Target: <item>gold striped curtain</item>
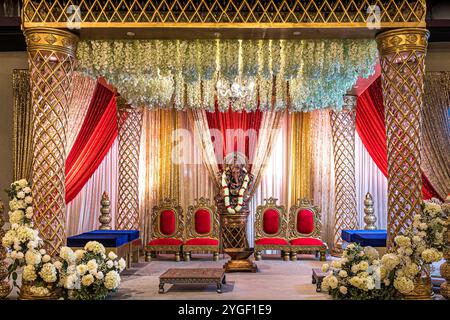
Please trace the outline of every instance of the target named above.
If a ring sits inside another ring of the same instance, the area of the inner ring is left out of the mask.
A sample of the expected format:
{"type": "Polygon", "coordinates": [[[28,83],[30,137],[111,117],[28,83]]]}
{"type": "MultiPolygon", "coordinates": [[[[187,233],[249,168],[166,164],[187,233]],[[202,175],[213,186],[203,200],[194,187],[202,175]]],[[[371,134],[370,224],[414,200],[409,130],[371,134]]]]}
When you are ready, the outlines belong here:
{"type": "Polygon", "coordinates": [[[294,113],[290,115],[290,126],[291,136],[290,141],[291,149],[290,172],[290,190],[289,195],[290,202],[289,206],[296,203],[297,199],[302,198],[307,198],[311,199],[312,195],[311,166],[312,159],[311,158],[311,113],[302,113],[294,113]]]}
{"type": "Polygon", "coordinates": [[[422,157],[422,169],[432,185],[441,198],[445,199],[450,192],[450,122],[449,118],[450,96],[450,72],[427,72],[425,78],[425,88],[423,114],[423,137],[421,157],[422,157]]]}
{"type": "Polygon", "coordinates": [[[201,197],[208,197],[213,204],[213,198],[216,192],[215,183],[211,178],[207,168],[203,162],[201,143],[193,132],[195,124],[192,115],[188,112],[166,109],[151,110],[145,109],[144,113],[143,132],[141,140],[140,187],[140,215],[143,219],[141,222],[144,227],[143,237],[145,242],[149,241],[152,208],[164,198],[169,197],[177,200],[185,213],[188,206],[194,203],[194,199],[201,197]],[[174,132],[178,133],[174,137],[174,132]]]}
{"type": "Polygon", "coordinates": [[[30,180],[31,176],[33,149],[32,151],[33,131],[33,117],[31,101],[31,92],[29,86],[29,74],[28,70],[21,70],[17,69],[13,71],[13,179],[18,180],[23,178],[30,180]]]}

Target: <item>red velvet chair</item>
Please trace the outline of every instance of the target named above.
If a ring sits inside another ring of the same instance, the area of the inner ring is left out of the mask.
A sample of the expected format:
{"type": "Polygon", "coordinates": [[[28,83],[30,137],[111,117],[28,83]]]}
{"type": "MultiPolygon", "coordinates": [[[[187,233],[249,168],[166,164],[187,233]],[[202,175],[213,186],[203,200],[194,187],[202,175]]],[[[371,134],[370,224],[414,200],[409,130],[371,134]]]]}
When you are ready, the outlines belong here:
{"type": "Polygon", "coordinates": [[[155,257],[159,253],[175,253],[175,261],[180,261],[183,242],[184,223],[183,210],[178,204],[176,200],[166,198],[159,206],[154,206],[152,212],[152,221],[150,238],[151,240],[145,247],[145,261],[151,261],[151,257],[155,257]]]}
{"type": "Polygon", "coordinates": [[[261,252],[265,250],[280,250],[283,260],[288,261],[289,259],[289,244],[286,239],[287,223],[285,206],[277,206],[277,199],[271,197],[271,198],[265,200],[265,205],[261,205],[257,207],[254,231],[255,229],[255,260],[262,260],[261,252]]]}
{"type": "Polygon", "coordinates": [[[209,253],[213,253],[213,260],[218,262],[219,256],[219,223],[217,210],[216,206],[210,204],[210,200],[202,197],[200,199],[196,199],[196,204],[188,207],[186,230],[186,240],[183,246],[183,253],[185,261],[190,261],[191,254],[195,252],[200,253],[206,252],[209,253]]]}
{"type": "Polygon", "coordinates": [[[288,231],[289,235],[289,239],[291,260],[295,262],[298,253],[309,253],[314,252],[317,256],[320,252],[320,260],[325,262],[326,258],[327,245],[320,239],[321,229],[321,222],[320,209],[316,206],[314,206],[311,200],[307,199],[299,199],[299,205],[294,205],[290,208],[289,225],[288,231]]]}

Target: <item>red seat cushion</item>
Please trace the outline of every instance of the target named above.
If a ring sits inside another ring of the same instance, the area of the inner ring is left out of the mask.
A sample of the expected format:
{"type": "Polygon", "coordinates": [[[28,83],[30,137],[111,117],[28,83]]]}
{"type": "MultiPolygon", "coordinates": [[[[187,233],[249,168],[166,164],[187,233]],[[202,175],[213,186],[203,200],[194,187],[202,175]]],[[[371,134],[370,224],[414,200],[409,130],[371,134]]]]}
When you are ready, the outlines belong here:
{"type": "Polygon", "coordinates": [[[298,239],[294,239],[290,240],[290,244],[296,246],[321,246],[325,244],[319,239],[315,238],[296,238],[298,239]]]}
{"type": "Polygon", "coordinates": [[[148,244],[149,246],[153,246],[168,245],[182,245],[182,240],[171,238],[159,238],[161,239],[157,239],[151,240],[148,244]]]}
{"type": "Polygon", "coordinates": [[[186,241],[185,245],[218,245],[219,243],[217,239],[205,238],[194,238],[196,239],[191,239],[187,241],[186,241]]]}
{"type": "Polygon", "coordinates": [[[197,211],[196,209],[194,220],[195,218],[195,231],[199,234],[209,234],[211,231],[211,216],[210,211],[209,211],[205,209],[198,209],[197,211]]]}
{"type": "Polygon", "coordinates": [[[299,233],[307,235],[307,234],[311,234],[314,230],[314,213],[310,210],[306,209],[302,209],[297,212],[297,230],[299,233]]]}
{"type": "Polygon", "coordinates": [[[160,232],[163,234],[168,236],[174,234],[176,230],[176,216],[174,211],[172,210],[162,210],[160,214],[160,232]]]}
{"type": "Polygon", "coordinates": [[[280,217],[280,216],[279,212],[275,209],[270,208],[266,210],[265,210],[263,214],[263,231],[267,234],[271,234],[269,235],[275,234],[279,231],[280,217]]]}
{"type": "Polygon", "coordinates": [[[255,241],[256,246],[257,245],[287,245],[289,244],[287,240],[280,238],[262,238],[255,241]]]}

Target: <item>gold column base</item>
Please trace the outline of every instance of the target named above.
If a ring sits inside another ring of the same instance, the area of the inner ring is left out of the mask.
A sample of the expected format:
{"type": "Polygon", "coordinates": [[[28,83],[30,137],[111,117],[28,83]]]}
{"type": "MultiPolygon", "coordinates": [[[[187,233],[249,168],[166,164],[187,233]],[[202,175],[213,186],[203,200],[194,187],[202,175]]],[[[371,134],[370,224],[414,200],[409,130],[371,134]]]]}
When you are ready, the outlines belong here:
{"type": "Polygon", "coordinates": [[[243,259],[241,260],[231,260],[226,263],[223,267],[227,273],[232,272],[257,272],[257,265],[248,259],[243,259]]]}
{"type": "Polygon", "coordinates": [[[257,267],[255,263],[249,260],[249,258],[253,253],[253,249],[232,248],[224,249],[224,250],[231,258],[223,267],[225,270],[225,272],[257,272],[257,267]]]}
{"type": "Polygon", "coordinates": [[[428,274],[427,276],[424,276],[416,278],[415,283],[415,288],[411,293],[403,295],[402,298],[405,300],[432,300],[434,296],[434,291],[433,293],[432,286],[431,278],[428,274]]]}

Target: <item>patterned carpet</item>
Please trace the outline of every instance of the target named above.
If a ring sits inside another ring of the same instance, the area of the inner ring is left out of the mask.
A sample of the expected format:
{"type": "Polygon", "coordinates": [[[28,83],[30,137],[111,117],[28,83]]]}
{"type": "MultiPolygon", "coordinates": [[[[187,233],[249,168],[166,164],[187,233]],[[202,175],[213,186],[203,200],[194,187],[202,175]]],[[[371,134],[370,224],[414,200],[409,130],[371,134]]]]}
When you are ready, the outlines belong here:
{"type": "Polygon", "coordinates": [[[315,292],[315,285],[311,284],[311,269],[321,267],[322,263],[310,255],[299,256],[299,260],[295,262],[289,261],[282,261],[278,256],[263,256],[263,260],[257,262],[258,273],[227,273],[227,283],[223,287],[223,294],[217,294],[215,285],[198,285],[194,284],[186,285],[165,285],[166,293],[158,294],[159,275],[171,268],[197,268],[222,267],[226,260],[221,256],[221,260],[217,262],[212,261],[212,256],[204,255],[194,255],[191,262],[175,262],[172,255],[162,255],[148,263],[142,261],[138,264],[134,264],[132,269],[125,270],[122,275],[122,283],[119,291],[110,297],[113,299],[203,299],[207,300],[218,299],[256,299],[260,300],[275,299],[299,300],[304,299],[328,299],[328,295],[315,292]]]}

